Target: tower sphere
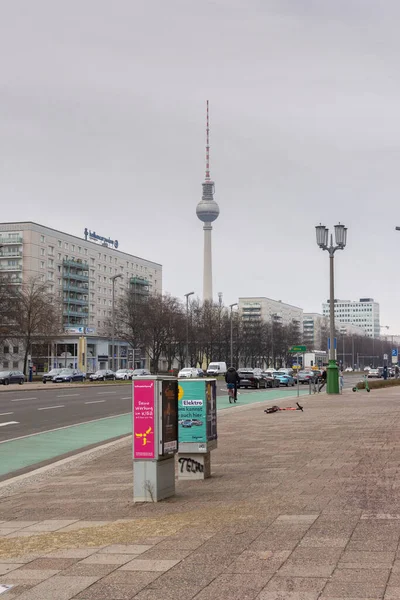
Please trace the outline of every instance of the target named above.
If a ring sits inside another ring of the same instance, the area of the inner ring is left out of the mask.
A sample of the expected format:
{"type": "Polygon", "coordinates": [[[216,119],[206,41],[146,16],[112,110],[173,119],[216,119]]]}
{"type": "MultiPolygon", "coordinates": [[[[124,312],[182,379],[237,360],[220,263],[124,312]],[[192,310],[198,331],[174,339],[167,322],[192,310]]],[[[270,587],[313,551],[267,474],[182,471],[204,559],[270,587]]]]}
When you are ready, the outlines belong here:
{"type": "Polygon", "coordinates": [[[207,223],[215,221],[219,215],[220,210],[218,204],[213,200],[201,200],[198,204],[196,208],[196,212],[197,216],[202,222],[207,223]]]}

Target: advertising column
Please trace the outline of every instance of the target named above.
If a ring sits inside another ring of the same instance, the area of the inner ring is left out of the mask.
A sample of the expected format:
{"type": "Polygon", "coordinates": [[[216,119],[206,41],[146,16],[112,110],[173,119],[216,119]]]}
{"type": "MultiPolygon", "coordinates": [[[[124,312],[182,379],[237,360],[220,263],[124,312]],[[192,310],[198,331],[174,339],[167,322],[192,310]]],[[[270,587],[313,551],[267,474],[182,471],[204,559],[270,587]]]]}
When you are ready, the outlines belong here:
{"type": "Polygon", "coordinates": [[[175,466],[174,455],[177,451],[178,443],[177,435],[178,423],[178,411],[177,407],[178,395],[177,379],[172,378],[150,377],[141,377],[134,380],[132,384],[133,399],[132,404],[133,430],[134,493],[134,502],[156,502],[175,494],[175,466]]]}
{"type": "Polygon", "coordinates": [[[178,434],[179,444],[178,479],[204,479],[211,476],[211,462],[210,451],[217,447],[216,387],[216,381],[212,379],[198,379],[194,380],[181,380],[179,384],[178,405],[178,434]]]}

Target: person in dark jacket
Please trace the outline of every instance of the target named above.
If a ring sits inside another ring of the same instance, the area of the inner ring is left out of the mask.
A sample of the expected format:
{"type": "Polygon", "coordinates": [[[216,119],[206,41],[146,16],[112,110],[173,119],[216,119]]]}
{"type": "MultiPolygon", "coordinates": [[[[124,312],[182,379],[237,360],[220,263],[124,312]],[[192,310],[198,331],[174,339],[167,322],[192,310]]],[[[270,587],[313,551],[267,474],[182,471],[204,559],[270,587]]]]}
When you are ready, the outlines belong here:
{"type": "Polygon", "coordinates": [[[319,391],[321,391],[324,386],[326,385],[327,379],[327,373],[326,369],[324,369],[321,376],[321,383],[319,387],[319,391]]]}
{"type": "Polygon", "coordinates": [[[231,367],[229,367],[225,375],[225,380],[227,384],[233,384],[234,386],[234,396],[235,402],[237,399],[237,385],[240,380],[240,378],[236,370],[232,365],[231,367]]]}

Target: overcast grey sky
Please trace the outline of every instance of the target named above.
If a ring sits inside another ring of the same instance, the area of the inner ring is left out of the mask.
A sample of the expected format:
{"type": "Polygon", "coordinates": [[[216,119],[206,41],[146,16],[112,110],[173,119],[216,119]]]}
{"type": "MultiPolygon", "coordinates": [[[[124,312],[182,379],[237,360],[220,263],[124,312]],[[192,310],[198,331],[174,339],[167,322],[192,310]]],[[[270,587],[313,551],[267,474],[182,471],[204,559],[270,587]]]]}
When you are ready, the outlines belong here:
{"type": "Polygon", "coordinates": [[[195,213],[204,176],[205,102],[209,98],[211,118],[211,171],[221,212],[213,231],[214,295],[223,291],[225,303],[234,302],[239,296],[264,295],[300,306],[306,311],[321,311],[321,304],[328,296],[328,255],[316,247],[314,226],[320,222],[332,227],[339,220],[348,226],[348,247],[336,255],[336,298],[374,297],[381,304],[381,324],[391,326],[389,333],[400,333],[398,259],[400,233],[393,228],[400,223],[399,196],[400,161],[399,4],[397,0],[74,0],[2,0],[0,16],[0,136],[2,148],[0,163],[1,222],[28,219],[81,236],[86,226],[105,236],[119,239],[121,250],[163,263],[164,290],[178,296],[193,290],[202,295],[202,226],[195,213]]]}

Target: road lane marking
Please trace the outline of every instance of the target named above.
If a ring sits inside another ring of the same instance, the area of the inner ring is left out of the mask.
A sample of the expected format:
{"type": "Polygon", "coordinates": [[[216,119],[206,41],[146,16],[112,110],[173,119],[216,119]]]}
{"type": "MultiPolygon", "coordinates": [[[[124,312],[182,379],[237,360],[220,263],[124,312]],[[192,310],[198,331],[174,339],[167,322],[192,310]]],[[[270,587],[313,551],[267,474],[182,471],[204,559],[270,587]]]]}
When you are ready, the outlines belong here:
{"type": "Polygon", "coordinates": [[[57,405],[59,406],[55,406],[43,407],[37,408],[37,410],[48,410],[60,408],[66,406],[64,405],[57,405]]]}
{"type": "Polygon", "coordinates": [[[0,445],[13,441],[14,441],[40,435],[51,432],[58,431],[79,425],[92,423],[103,420],[107,419],[111,419],[122,415],[131,414],[131,411],[127,411],[129,412],[119,413],[115,415],[111,415],[106,417],[101,417],[82,422],[64,426],[48,430],[46,430],[9,439],[0,441],[0,445]]]}
{"type": "Polygon", "coordinates": [[[15,399],[11,399],[11,402],[16,402],[25,401],[34,400],[38,399],[35,397],[31,397],[33,398],[27,398],[15,399]]]}
{"type": "Polygon", "coordinates": [[[125,400],[129,399],[130,401],[131,397],[123,397],[119,399],[125,400]]]}
{"type": "Polygon", "coordinates": [[[4,416],[14,414],[13,412],[8,412],[4,413],[0,413],[0,416],[4,416]]]}
{"type": "Polygon", "coordinates": [[[19,422],[13,421],[9,422],[4,422],[0,423],[0,427],[1,427],[13,424],[19,424],[19,422]]]}
{"type": "Polygon", "coordinates": [[[107,401],[105,400],[99,400],[95,401],[89,401],[83,402],[86,404],[99,403],[103,403],[107,401]]]}
{"type": "Polygon", "coordinates": [[[58,399],[59,398],[69,397],[80,396],[80,394],[65,394],[63,395],[57,395],[58,399]]]}
{"type": "Polygon", "coordinates": [[[113,392],[100,392],[96,395],[114,394],[118,393],[115,391],[113,392]]]}

